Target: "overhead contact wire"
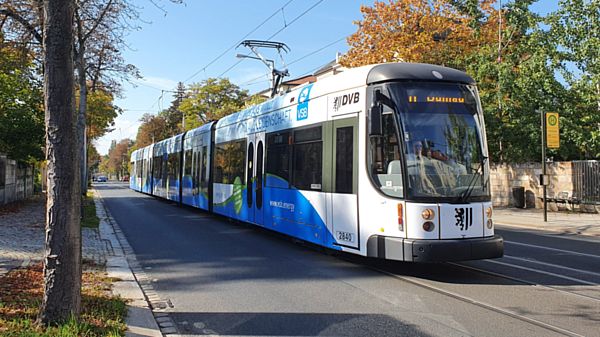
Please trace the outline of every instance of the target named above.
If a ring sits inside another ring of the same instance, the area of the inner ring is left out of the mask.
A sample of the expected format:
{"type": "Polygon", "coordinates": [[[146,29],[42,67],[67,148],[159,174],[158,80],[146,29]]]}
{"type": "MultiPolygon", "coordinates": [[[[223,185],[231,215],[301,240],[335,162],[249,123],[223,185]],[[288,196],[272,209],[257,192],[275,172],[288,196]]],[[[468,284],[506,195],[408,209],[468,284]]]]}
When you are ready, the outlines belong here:
{"type": "MultiPolygon", "coordinates": [[[[317,6],[318,5],[324,1],[325,0],[319,0],[310,7],[296,17],[286,25],[270,36],[267,40],[271,39],[290,26],[295,22],[317,6]]],[[[218,76],[220,77],[222,76],[237,66],[243,59],[242,59],[231,66],[225,71],[218,76]]]]}
{"type": "Polygon", "coordinates": [[[234,44],[228,48],[212,60],[205,66],[183,81],[185,83],[187,82],[196,76],[201,72],[205,70],[230,51],[238,46],[242,41],[261,27],[267,22],[281,11],[295,0],[290,0],[281,7],[275,11],[267,18],[257,26],[245,35],[238,41],[234,44]]]}

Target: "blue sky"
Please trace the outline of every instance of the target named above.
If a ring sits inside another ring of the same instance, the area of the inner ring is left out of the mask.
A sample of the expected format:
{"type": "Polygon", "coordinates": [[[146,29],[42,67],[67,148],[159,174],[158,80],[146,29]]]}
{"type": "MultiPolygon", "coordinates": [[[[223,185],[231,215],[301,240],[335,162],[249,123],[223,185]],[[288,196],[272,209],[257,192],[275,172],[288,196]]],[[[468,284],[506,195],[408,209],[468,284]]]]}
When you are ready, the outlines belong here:
{"type": "MultiPolygon", "coordinates": [[[[174,90],[178,81],[190,84],[211,77],[225,76],[239,86],[253,93],[270,86],[266,76],[269,69],[259,61],[246,59],[238,64],[237,53],[251,53],[244,46],[228,50],[250,33],[245,39],[272,40],[286,43],[292,51],[284,55],[290,74],[288,79],[308,74],[335,58],[336,52],[344,53],[348,49],[345,38],[356,31],[357,26],[353,22],[361,19],[360,5],[373,5],[374,0],[232,0],[220,1],[198,0],[186,0],[184,5],[171,4],[168,0],[161,0],[164,11],[152,5],[150,0],[137,0],[136,4],[142,6],[141,12],[142,18],[146,23],[140,23],[141,29],[130,33],[126,40],[130,48],[123,53],[127,63],[136,64],[144,78],[135,85],[124,83],[124,97],[116,100],[116,104],[125,111],[115,121],[115,130],[97,141],[96,145],[100,154],[106,154],[111,141],[127,138],[135,139],[140,117],[145,113],[155,113],[168,107],[173,98],[171,93],[161,90],[174,90]],[[222,52],[224,55],[211,64],[222,52]]],[[[532,9],[544,13],[556,8],[558,0],[541,0],[532,9]]],[[[264,51],[267,57],[278,60],[278,55],[264,51]]]]}

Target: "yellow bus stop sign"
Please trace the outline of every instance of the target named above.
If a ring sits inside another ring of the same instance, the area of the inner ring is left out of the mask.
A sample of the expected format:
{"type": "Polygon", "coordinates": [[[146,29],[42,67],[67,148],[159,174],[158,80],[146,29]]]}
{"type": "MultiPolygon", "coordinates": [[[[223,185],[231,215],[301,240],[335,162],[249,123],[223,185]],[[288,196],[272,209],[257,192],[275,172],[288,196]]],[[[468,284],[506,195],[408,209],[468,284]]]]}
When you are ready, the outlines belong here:
{"type": "Polygon", "coordinates": [[[559,113],[547,112],[546,115],[546,140],[548,148],[559,148],[560,144],[559,131],[559,113]]]}

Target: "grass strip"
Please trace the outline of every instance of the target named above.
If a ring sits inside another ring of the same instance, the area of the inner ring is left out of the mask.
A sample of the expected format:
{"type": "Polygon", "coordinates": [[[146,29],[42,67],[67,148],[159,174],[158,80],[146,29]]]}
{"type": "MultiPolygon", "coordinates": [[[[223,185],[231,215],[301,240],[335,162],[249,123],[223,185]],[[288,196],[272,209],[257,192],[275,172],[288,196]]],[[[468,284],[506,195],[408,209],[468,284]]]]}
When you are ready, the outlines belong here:
{"type": "Polygon", "coordinates": [[[96,209],[93,196],[93,192],[88,191],[85,197],[82,198],[83,210],[81,225],[82,227],[93,228],[99,228],[99,219],[96,214],[96,209]]]}
{"type": "Polygon", "coordinates": [[[82,312],[79,320],[72,319],[58,326],[44,327],[35,323],[42,300],[43,294],[43,272],[42,263],[25,268],[15,269],[0,277],[0,337],[54,337],[81,336],[85,337],[108,336],[113,337],[125,335],[126,326],[125,319],[127,310],[125,301],[119,297],[112,295],[111,290],[113,279],[109,278],[99,267],[88,264],[84,264],[85,271],[82,277],[82,312]]]}

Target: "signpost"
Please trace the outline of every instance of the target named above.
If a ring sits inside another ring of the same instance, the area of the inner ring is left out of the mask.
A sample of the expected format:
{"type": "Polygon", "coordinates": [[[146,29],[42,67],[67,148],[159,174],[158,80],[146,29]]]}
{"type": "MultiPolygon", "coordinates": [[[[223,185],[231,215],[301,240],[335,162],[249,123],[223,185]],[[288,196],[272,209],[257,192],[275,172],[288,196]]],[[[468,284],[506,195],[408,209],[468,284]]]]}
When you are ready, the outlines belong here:
{"type": "Polygon", "coordinates": [[[542,131],[542,135],[541,139],[542,143],[542,175],[540,178],[540,182],[543,187],[544,220],[547,223],[547,200],[546,196],[547,192],[547,186],[549,182],[546,167],[546,147],[555,149],[560,147],[559,128],[559,114],[554,112],[549,112],[541,115],[542,131]]]}
{"type": "Polygon", "coordinates": [[[546,139],[548,148],[559,148],[560,144],[559,131],[559,117],[558,113],[548,112],[550,113],[546,113],[546,139]]]}

